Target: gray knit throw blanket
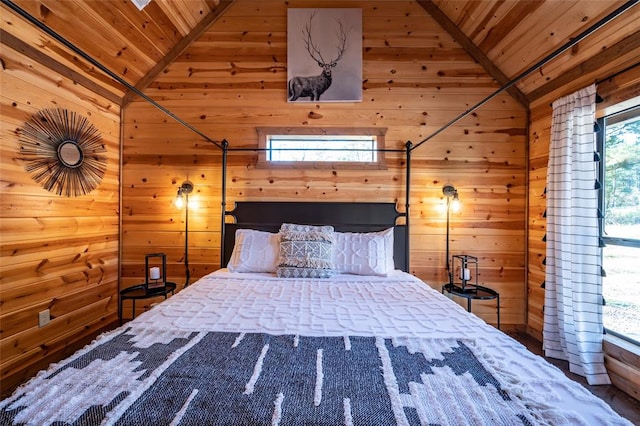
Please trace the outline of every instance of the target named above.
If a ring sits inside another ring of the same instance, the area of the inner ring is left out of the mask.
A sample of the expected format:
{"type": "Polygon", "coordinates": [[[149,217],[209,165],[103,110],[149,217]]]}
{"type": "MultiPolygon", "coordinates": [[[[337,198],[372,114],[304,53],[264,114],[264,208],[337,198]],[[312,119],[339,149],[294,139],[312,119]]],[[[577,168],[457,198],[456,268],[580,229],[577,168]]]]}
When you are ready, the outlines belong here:
{"type": "Polygon", "coordinates": [[[105,336],[67,360],[40,374],[0,404],[0,424],[111,425],[426,425],[522,425],[537,424],[539,419],[530,406],[510,392],[495,365],[475,349],[473,340],[363,337],[314,337],[252,333],[190,332],[122,329],[105,336]]]}

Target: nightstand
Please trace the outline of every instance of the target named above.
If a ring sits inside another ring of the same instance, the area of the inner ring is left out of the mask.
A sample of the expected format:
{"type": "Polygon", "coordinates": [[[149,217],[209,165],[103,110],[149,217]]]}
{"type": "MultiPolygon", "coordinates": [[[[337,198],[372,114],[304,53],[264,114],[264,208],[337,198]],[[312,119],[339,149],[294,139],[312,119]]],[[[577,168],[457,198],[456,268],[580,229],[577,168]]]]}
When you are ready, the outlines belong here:
{"type": "Polygon", "coordinates": [[[443,295],[445,292],[454,296],[465,298],[467,299],[467,311],[471,313],[471,308],[472,300],[496,300],[497,318],[497,328],[500,329],[500,298],[498,292],[488,287],[472,285],[463,289],[463,288],[454,284],[445,284],[442,288],[443,295]]]}
{"type": "Polygon", "coordinates": [[[122,311],[123,307],[123,301],[128,299],[132,301],[132,319],[135,319],[135,304],[137,300],[147,299],[160,296],[164,296],[165,301],[170,293],[173,295],[177,286],[176,283],[166,281],[164,286],[149,288],[147,284],[141,284],[126,288],[120,291],[119,306],[119,310],[118,310],[120,325],[123,323],[122,311]]]}

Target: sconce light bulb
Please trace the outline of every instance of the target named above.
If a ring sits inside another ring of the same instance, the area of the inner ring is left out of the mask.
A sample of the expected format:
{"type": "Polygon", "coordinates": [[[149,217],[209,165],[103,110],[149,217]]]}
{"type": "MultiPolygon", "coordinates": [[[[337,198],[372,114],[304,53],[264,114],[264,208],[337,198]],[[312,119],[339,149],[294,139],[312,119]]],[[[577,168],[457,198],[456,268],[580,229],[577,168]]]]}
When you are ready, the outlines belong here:
{"type": "Polygon", "coordinates": [[[182,194],[180,194],[176,197],[175,202],[175,206],[179,209],[181,209],[184,205],[184,200],[182,194]]]}
{"type": "Polygon", "coordinates": [[[461,204],[460,200],[456,197],[455,196],[451,203],[451,208],[454,213],[458,213],[461,209],[461,204]]]}

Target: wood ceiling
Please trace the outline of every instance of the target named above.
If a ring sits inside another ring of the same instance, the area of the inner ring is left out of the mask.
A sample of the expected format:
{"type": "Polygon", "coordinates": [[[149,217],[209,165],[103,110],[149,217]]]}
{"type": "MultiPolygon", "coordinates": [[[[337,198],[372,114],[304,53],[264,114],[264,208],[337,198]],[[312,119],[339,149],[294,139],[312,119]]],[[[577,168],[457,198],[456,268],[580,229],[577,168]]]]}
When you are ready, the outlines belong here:
{"type": "MultiPolygon", "coordinates": [[[[67,47],[62,48],[52,41],[53,35],[33,31],[33,25],[12,11],[8,0],[3,0],[1,42],[25,53],[33,59],[44,60],[52,67],[114,100],[127,100],[128,85],[142,90],[213,23],[222,18],[235,0],[153,0],[141,12],[128,0],[107,1],[85,0],[14,0],[14,4],[58,34],[112,72],[114,76],[106,75],[98,66],[67,47]]],[[[419,4],[455,38],[488,72],[501,85],[518,76],[617,9],[631,2],[606,0],[520,0],[418,0],[419,4]]],[[[524,104],[540,98],[588,71],[590,64],[608,63],[613,74],[637,64],[640,45],[640,6],[633,6],[629,10],[519,81],[508,91],[524,104]]],[[[287,2],[288,7],[344,7],[346,2],[298,0],[287,2]]],[[[282,1],[262,0],[256,3],[256,9],[265,8],[282,1]]],[[[413,1],[397,1],[397,7],[401,8],[413,1]]],[[[375,7],[376,0],[366,3],[375,7]]]]}

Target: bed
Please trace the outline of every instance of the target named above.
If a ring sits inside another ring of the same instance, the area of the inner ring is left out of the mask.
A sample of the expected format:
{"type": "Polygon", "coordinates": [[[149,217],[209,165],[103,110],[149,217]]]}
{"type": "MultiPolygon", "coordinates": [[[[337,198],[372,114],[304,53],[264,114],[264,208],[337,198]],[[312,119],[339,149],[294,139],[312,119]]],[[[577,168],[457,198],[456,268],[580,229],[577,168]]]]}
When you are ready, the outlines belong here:
{"type": "Polygon", "coordinates": [[[582,386],[566,378],[561,371],[408,273],[408,235],[405,215],[397,212],[393,203],[239,203],[226,215],[221,256],[223,266],[126,324],[97,338],[93,343],[37,375],[0,404],[0,424],[149,425],[592,425],[631,425],[582,386]],[[323,253],[327,245],[331,246],[331,268],[309,253],[323,253]]]}

